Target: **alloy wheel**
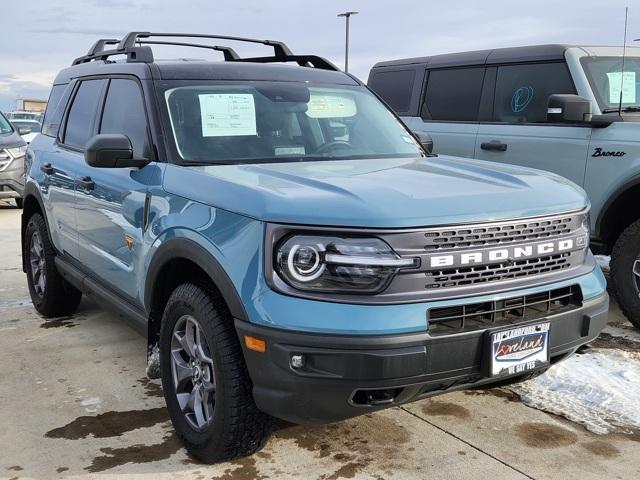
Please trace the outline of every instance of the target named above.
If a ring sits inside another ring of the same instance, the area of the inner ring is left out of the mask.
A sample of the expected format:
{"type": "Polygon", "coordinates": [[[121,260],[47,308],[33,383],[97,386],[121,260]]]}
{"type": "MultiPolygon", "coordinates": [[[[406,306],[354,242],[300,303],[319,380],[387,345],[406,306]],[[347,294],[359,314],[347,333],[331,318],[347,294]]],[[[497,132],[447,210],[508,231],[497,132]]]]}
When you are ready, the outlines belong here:
{"type": "Polygon", "coordinates": [[[42,240],[38,231],[35,231],[31,236],[29,248],[29,256],[33,288],[37,295],[41,298],[44,296],[46,280],[46,267],[44,251],[42,240]]]}
{"type": "Polygon", "coordinates": [[[215,392],[216,386],[213,361],[211,357],[211,351],[199,322],[192,315],[185,315],[179,318],[174,328],[171,343],[171,362],[174,390],[180,407],[188,423],[196,430],[200,431],[206,428],[212,421],[215,403],[215,392]]]}

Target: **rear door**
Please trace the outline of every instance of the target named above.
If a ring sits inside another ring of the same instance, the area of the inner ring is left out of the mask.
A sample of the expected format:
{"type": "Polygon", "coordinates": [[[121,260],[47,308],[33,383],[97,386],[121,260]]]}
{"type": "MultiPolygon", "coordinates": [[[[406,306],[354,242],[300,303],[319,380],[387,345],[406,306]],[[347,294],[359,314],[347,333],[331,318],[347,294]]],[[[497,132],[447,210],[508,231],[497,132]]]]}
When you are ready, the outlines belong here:
{"type": "Polygon", "coordinates": [[[434,142],[434,152],[445,154],[472,158],[474,154],[479,117],[485,69],[482,65],[477,67],[441,68],[427,70],[425,88],[419,116],[402,118],[412,131],[430,134],[434,142]]]}
{"type": "Polygon", "coordinates": [[[583,125],[553,124],[547,122],[547,109],[549,96],[553,94],[575,94],[576,90],[565,62],[545,62],[494,66],[487,69],[487,85],[494,84],[494,93],[490,121],[482,122],[479,127],[475,149],[476,158],[531,167],[553,172],[567,178],[580,185],[584,184],[587,153],[592,128],[583,125]]]}
{"type": "MultiPolygon", "coordinates": [[[[132,301],[139,297],[138,284],[134,278],[134,270],[143,243],[144,211],[148,185],[159,183],[159,169],[153,162],[142,168],[94,168],[83,162],[79,175],[80,181],[77,191],[77,217],[79,236],[80,259],[87,271],[132,301]]],[[[125,134],[132,143],[134,158],[153,158],[146,111],[142,87],[135,78],[109,78],[104,99],[104,107],[97,121],[96,132],[125,134]]]]}
{"type": "Polygon", "coordinates": [[[67,112],[64,128],[59,130],[57,142],[54,147],[41,157],[41,170],[44,174],[43,183],[45,190],[48,194],[48,202],[51,208],[48,213],[50,226],[53,235],[57,237],[58,248],[71,257],[79,260],[77,222],[76,221],[76,179],[79,171],[84,164],[84,148],[95,126],[95,121],[99,99],[105,82],[98,79],[79,81],[75,87],[71,102],[67,112]]]}

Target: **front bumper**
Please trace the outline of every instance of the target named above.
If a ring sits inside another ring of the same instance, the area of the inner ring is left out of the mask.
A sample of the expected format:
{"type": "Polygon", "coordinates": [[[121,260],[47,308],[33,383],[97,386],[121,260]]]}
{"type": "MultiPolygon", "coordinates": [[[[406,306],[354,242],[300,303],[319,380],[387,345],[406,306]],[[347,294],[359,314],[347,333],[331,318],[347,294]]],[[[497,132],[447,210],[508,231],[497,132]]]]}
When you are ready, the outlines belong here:
{"type": "Polygon", "coordinates": [[[18,198],[23,196],[25,183],[24,174],[24,157],[18,157],[12,161],[4,170],[0,171],[0,198],[18,198]]]}
{"type": "MultiPolygon", "coordinates": [[[[506,382],[505,377],[493,378],[487,375],[489,357],[486,352],[486,329],[444,336],[432,337],[427,333],[392,335],[360,336],[301,333],[255,325],[236,319],[236,327],[243,349],[248,369],[254,385],[253,392],[256,403],[260,409],[272,415],[294,423],[324,423],[337,421],[379,409],[412,401],[434,394],[452,390],[506,382]],[[247,349],[244,343],[244,335],[265,339],[267,351],[262,353],[247,349]],[[290,365],[291,356],[300,354],[305,356],[305,366],[294,370],[290,365]],[[359,400],[372,392],[377,401],[364,403],[359,400]],[[384,390],[391,394],[377,395],[384,390]]],[[[608,295],[604,293],[584,301],[580,308],[545,318],[550,321],[549,343],[551,362],[559,361],[575,351],[578,347],[595,339],[606,324],[609,301],[608,295]]],[[[506,381],[517,381],[520,376],[514,375],[506,381]]],[[[539,319],[532,323],[538,323],[546,319],[539,319]]]]}

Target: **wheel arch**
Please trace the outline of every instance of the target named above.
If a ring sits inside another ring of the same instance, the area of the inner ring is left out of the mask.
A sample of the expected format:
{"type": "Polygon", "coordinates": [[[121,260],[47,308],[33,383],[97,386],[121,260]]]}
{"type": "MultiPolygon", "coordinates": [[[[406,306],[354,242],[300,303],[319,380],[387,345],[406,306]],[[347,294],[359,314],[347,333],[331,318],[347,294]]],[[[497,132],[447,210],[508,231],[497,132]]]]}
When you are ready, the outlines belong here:
{"type": "Polygon", "coordinates": [[[239,295],[231,280],[217,259],[203,247],[193,240],[182,238],[174,238],[163,243],[155,252],[147,270],[144,295],[144,304],[148,317],[148,343],[150,352],[157,342],[162,311],[172,291],[180,284],[188,280],[207,280],[212,282],[226,304],[233,318],[247,320],[247,315],[239,295]]]}
{"type": "Polygon", "coordinates": [[[632,223],[640,218],[640,211],[633,210],[630,206],[640,204],[640,174],[616,189],[612,195],[610,195],[600,212],[595,225],[595,236],[603,242],[604,248],[603,253],[610,254],[616,240],[623,231],[632,223]]]}

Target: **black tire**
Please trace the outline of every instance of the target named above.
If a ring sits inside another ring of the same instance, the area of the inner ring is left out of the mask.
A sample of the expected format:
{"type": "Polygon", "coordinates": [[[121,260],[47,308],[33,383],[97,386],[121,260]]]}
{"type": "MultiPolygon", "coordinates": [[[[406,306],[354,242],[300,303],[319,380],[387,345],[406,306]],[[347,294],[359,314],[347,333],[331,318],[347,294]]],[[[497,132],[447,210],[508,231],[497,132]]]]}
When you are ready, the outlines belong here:
{"type": "Polygon", "coordinates": [[[29,291],[33,305],[40,314],[48,318],[70,315],[76,310],[83,294],[63,278],[59,273],[55,264],[55,250],[50,240],[44,219],[40,214],[36,213],[29,218],[24,237],[23,253],[25,257],[29,291]],[[36,258],[31,248],[34,235],[40,238],[44,279],[41,286],[34,283],[34,271],[32,267],[32,262],[36,258]]]}
{"type": "Polygon", "coordinates": [[[160,338],[160,363],[163,389],[168,410],[174,427],[183,444],[191,455],[206,463],[213,463],[250,455],[263,447],[272,430],[272,419],[256,407],[252,395],[252,386],[232,319],[224,301],[211,286],[204,284],[193,284],[187,283],[176,288],[168,300],[162,319],[160,338]],[[198,430],[180,406],[177,395],[178,388],[173,375],[175,348],[172,353],[172,341],[175,332],[184,318],[194,318],[206,341],[206,348],[213,363],[214,392],[210,394],[213,401],[213,413],[209,415],[209,423],[198,430]]]}
{"type": "Polygon", "coordinates": [[[22,209],[23,207],[23,198],[19,197],[21,198],[15,198],[16,207],[19,209],[22,209]]]}
{"type": "Polygon", "coordinates": [[[636,328],[640,329],[640,276],[634,274],[633,270],[635,262],[640,262],[640,219],[625,229],[616,242],[613,249],[611,263],[611,270],[610,274],[613,290],[623,313],[636,328]]]}

